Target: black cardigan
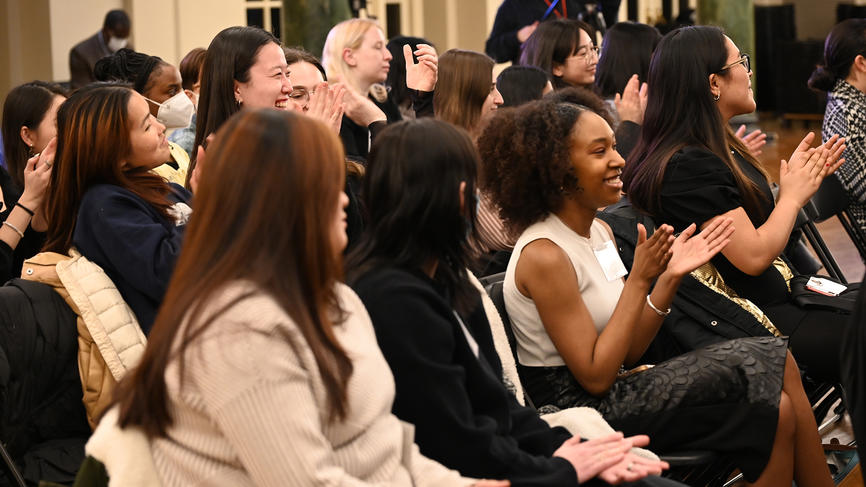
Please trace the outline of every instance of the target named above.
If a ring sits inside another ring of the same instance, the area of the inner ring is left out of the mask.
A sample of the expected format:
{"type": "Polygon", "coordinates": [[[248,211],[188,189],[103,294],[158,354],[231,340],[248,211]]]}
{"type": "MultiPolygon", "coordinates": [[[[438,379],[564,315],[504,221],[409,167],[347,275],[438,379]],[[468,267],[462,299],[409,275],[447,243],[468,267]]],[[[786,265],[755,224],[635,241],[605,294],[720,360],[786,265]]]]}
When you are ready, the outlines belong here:
{"type": "Polygon", "coordinates": [[[452,309],[435,282],[422,273],[387,267],[374,269],[361,277],[353,286],[370,313],[380,347],[392,370],[397,385],[393,413],[416,426],[416,441],[423,454],[467,476],[482,478],[510,479],[512,486],[560,486],[577,485],[577,474],[569,462],[551,455],[570,435],[564,428],[552,428],[540,418],[535,410],[520,405],[501,382],[502,368],[494,347],[489,325],[479,298],[474,311],[462,319],[478,345],[480,357],[476,358],[452,309]]]}

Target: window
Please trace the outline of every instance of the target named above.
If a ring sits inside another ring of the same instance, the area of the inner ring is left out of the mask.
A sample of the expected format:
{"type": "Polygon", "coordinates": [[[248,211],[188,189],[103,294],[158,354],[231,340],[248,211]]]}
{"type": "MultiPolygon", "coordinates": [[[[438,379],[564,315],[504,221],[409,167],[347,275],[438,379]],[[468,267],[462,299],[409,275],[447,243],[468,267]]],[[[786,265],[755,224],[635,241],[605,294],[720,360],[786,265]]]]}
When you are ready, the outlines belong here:
{"type": "Polygon", "coordinates": [[[282,0],[247,0],[245,4],[247,21],[247,25],[260,27],[269,32],[273,33],[278,39],[281,38],[281,23],[280,19],[281,15],[282,0]]]}

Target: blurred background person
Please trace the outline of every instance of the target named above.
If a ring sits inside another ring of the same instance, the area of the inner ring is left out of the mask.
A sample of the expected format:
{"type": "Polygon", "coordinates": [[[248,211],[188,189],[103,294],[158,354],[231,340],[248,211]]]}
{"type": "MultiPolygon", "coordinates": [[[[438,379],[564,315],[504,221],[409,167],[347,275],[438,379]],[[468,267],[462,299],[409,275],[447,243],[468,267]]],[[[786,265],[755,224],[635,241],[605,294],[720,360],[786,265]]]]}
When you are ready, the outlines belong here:
{"type": "Polygon", "coordinates": [[[118,9],[109,11],[106,15],[103,25],[102,30],[75,45],[69,52],[70,86],[72,90],[77,89],[91,82],[96,81],[93,72],[96,62],[105,57],[125,47],[133,48],[128,41],[130,35],[131,23],[130,19],[126,12],[118,9]]]}

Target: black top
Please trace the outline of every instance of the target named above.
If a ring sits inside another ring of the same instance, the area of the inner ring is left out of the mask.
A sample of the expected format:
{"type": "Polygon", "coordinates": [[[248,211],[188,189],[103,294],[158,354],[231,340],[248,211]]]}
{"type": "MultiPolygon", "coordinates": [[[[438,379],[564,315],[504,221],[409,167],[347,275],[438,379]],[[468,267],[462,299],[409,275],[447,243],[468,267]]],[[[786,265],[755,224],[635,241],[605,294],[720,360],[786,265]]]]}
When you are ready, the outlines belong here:
{"type": "MultiPolygon", "coordinates": [[[[661,214],[656,217],[657,223],[669,223],[678,233],[693,222],[699,226],[713,218],[738,207],[745,207],[742,195],[728,166],[716,155],[704,148],[689,146],[673,155],[666,168],[661,189],[661,214]]],[[[788,301],[787,285],[782,275],[771,265],[760,276],[751,276],[738,269],[720,253],[712,261],[726,283],[740,295],[760,305],[780,304],[788,301]]],[[[736,153],[734,159],[746,176],[756,184],[763,196],[760,212],[746,212],[753,225],[756,229],[764,224],[774,207],[772,192],[765,177],[754,167],[736,153]]]]}
{"type": "Polygon", "coordinates": [[[558,486],[577,485],[576,472],[567,460],[550,456],[570,435],[564,428],[550,428],[534,410],[520,405],[501,382],[502,368],[494,347],[489,325],[479,298],[474,312],[461,318],[478,346],[479,356],[475,355],[445,294],[434,281],[421,272],[384,267],[372,270],[360,278],[353,286],[370,314],[380,347],[392,370],[397,385],[393,413],[416,426],[416,441],[423,454],[466,476],[481,478],[510,479],[512,486],[558,486]]]}
{"type": "MultiPolygon", "coordinates": [[[[115,185],[101,184],[88,189],[81,202],[73,235],[73,244],[83,256],[100,266],[116,286],[124,299],[136,316],[143,331],[148,334],[163,298],[180,251],[186,223],[167,219],[148,203],[130,191],[115,185]]],[[[192,195],[180,185],[170,184],[172,190],[167,197],[173,203],[189,203],[192,195]]]]}
{"type": "MultiPolygon", "coordinates": [[[[373,122],[369,127],[364,127],[357,124],[345,114],[342,119],[340,130],[340,137],[343,143],[346,156],[354,160],[366,161],[370,145],[377,134],[386,124],[381,122],[373,122]]],[[[409,90],[413,103],[413,107],[418,118],[433,115],[433,106],[432,102],[433,92],[417,92],[413,90],[409,90]]],[[[384,102],[379,102],[369,95],[370,100],[385,113],[388,124],[403,120],[399,108],[396,103],[389,98],[384,102]]]]}
{"type": "MultiPolygon", "coordinates": [[[[0,283],[4,283],[10,279],[20,277],[23,261],[30,258],[39,253],[45,241],[46,236],[45,232],[38,232],[29,227],[19,229],[24,232],[24,237],[19,241],[14,250],[5,242],[0,241],[0,283]]],[[[0,210],[0,221],[5,221],[11,212],[22,193],[12,180],[11,176],[5,168],[0,167],[0,189],[3,195],[3,204],[0,210]]]]}

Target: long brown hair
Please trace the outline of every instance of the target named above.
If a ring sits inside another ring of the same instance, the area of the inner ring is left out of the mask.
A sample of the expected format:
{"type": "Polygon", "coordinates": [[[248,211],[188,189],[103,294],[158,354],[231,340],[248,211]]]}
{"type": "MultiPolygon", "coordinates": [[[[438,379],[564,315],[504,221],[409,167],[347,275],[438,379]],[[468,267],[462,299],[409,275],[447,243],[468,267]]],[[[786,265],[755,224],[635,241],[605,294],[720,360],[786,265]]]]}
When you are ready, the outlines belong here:
{"type": "Polygon", "coordinates": [[[110,184],[122,187],[137,195],[153,207],[166,219],[170,218],[167,211],[171,205],[166,196],[172,191],[163,178],[140,168],[125,169],[121,167],[120,160],[131,152],[131,125],[128,119],[128,107],[133,91],[126,86],[109,83],[94,83],[79,90],[60,106],[57,117],[58,140],[54,164],[45,201],[46,219],[50,222],[44,250],[65,253],[71,248],[74,229],[80,204],[86,191],[96,184],[110,184]]]}
{"type": "Polygon", "coordinates": [[[474,134],[477,130],[481,117],[481,110],[486,99],[491,90],[494,61],[485,54],[469,50],[451,49],[442,54],[439,59],[439,71],[437,85],[434,95],[434,102],[436,118],[456,125],[474,134]]]}
{"type": "Polygon", "coordinates": [[[305,116],[267,109],[241,112],[224,123],[208,151],[207,170],[203,173],[196,199],[196,211],[188,226],[183,248],[140,365],[119,387],[120,425],[138,425],[151,437],[163,436],[173,420],[169,411],[165,374],[171,360],[178,357],[182,378],[185,352],[210,326],[218,326],[217,320],[224,309],[206,309],[209,299],[228,283],[241,280],[249,282],[278,302],[299,328],[314,355],[328,394],[331,418],[344,418],[347,410],[346,385],[352,371],[352,363],[334,335],[333,326],[343,319],[335,292],[335,285],[342,275],[341,261],[331,242],[331,225],[343,182],[343,155],[339,139],[323,124],[305,116]]]}

